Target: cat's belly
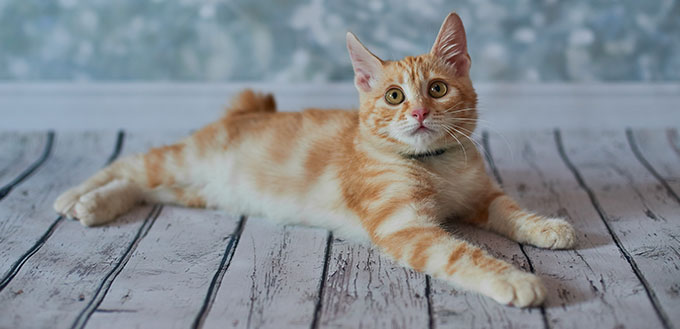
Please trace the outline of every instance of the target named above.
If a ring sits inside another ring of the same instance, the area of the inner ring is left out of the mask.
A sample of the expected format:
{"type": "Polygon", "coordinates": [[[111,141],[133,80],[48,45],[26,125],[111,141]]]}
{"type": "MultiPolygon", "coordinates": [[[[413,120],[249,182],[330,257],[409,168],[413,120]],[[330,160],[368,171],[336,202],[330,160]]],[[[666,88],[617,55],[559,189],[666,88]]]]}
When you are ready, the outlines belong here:
{"type": "Polygon", "coordinates": [[[211,173],[211,177],[202,177],[205,183],[202,192],[208,206],[219,208],[233,214],[244,214],[252,216],[260,216],[281,224],[299,224],[325,228],[344,238],[359,239],[368,239],[368,235],[361,226],[359,218],[345,206],[337,178],[329,171],[321,175],[311,184],[301,184],[302,177],[296,177],[276,168],[254,171],[234,157],[226,156],[205,169],[196,168],[198,172],[211,173]],[[263,172],[268,173],[269,181],[263,182],[262,177],[257,177],[263,172]],[[272,175],[280,175],[274,179],[272,175]]]}

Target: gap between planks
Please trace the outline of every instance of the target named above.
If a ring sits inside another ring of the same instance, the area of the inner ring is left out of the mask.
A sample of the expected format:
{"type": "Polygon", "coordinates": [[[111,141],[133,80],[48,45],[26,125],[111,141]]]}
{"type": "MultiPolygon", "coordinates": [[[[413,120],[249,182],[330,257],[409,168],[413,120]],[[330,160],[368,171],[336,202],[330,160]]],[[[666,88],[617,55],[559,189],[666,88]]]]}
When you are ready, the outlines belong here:
{"type": "MultiPolygon", "coordinates": [[[[581,181],[579,182],[586,191],[591,198],[591,202],[592,200],[594,203],[593,205],[596,209],[601,215],[601,218],[605,223],[606,226],[607,224],[605,218],[603,217],[602,216],[605,216],[601,213],[599,212],[602,210],[598,209],[596,208],[598,208],[595,203],[597,200],[593,193],[592,192],[588,193],[588,189],[586,189],[587,185],[585,185],[585,182],[584,182],[581,177],[581,181]],[[596,201],[593,201],[594,200],[596,201]]],[[[556,143],[558,143],[558,149],[561,144],[561,140],[559,140],[557,139],[559,135],[559,131],[556,130],[555,133],[556,139],[556,143]]],[[[570,164],[571,163],[567,163],[568,159],[565,154],[563,149],[561,152],[563,154],[565,163],[568,167],[570,164]]],[[[573,165],[573,164],[569,167],[574,169],[571,171],[573,172],[575,176],[578,172],[576,168],[573,165]]],[[[325,259],[326,264],[324,266],[324,270],[326,270],[328,259],[328,248],[326,251],[327,255],[325,259]]],[[[233,257],[233,254],[238,242],[236,241],[234,244],[233,249],[231,250],[231,254],[233,257]]],[[[631,142],[631,148],[635,147],[633,146],[634,141],[635,140],[631,139],[629,141],[630,144],[631,142]]],[[[116,153],[113,153],[110,159],[113,160],[111,159],[115,158],[116,153]]],[[[625,249],[621,247],[623,246],[617,245],[622,251],[622,253],[625,249]]],[[[325,282],[325,275],[323,275],[321,281],[324,282],[325,282]]],[[[650,164],[648,168],[646,164],[645,167],[651,172],[650,168],[651,166],[650,164]]],[[[636,154],[636,157],[642,162],[638,156],[642,156],[638,154],[636,154]]],[[[323,283],[320,288],[321,293],[323,290],[323,283]]],[[[122,145],[122,139],[119,139],[120,145],[122,145]]],[[[528,256],[525,253],[525,257],[526,256],[528,261],[530,261],[528,256]]],[[[219,289],[219,284],[218,284],[215,290],[219,289]]],[[[240,229],[242,230],[242,225],[243,223],[239,224],[241,225],[240,229]]],[[[322,296],[320,295],[319,297],[321,301],[322,296]]],[[[120,148],[118,148],[118,152],[120,152],[120,148]]],[[[655,308],[659,306],[657,305],[655,305],[655,308]]],[[[632,139],[632,135],[630,135],[630,139],[631,137],[632,139]]],[[[635,152],[635,149],[633,149],[633,152],[635,152]]],[[[614,236],[614,234],[612,231],[612,235],[614,236]]],[[[230,245],[232,242],[234,241],[230,241],[230,245]]],[[[48,156],[45,156],[45,160],[47,157],[48,156]]],[[[656,175],[654,176],[658,178],[660,178],[656,176],[656,175]]],[[[580,178],[576,177],[578,181],[578,179],[580,178]]],[[[500,178],[500,175],[497,177],[500,178]]],[[[206,310],[209,311],[209,308],[206,310]]],[[[141,229],[140,227],[140,231],[141,233],[141,229]]],[[[227,248],[227,250],[229,249],[231,248],[227,248]]],[[[668,326],[667,322],[666,325],[668,326]]],[[[122,133],[123,132],[119,133],[122,134],[122,133]]],[[[663,180],[662,177],[661,180],[663,180]]],[[[500,179],[499,182],[501,182],[500,179]]],[[[49,236],[46,237],[49,238],[49,236]]],[[[225,271],[227,270],[225,269],[224,269],[225,271]]],[[[658,312],[658,307],[657,310],[658,312]]],[[[49,154],[48,152],[47,154],[49,154]]],[[[643,157],[642,159],[644,159],[643,157]]],[[[653,172],[652,174],[654,174],[653,172]]],[[[27,174],[26,176],[28,176],[27,174]]],[[[668,188],[670,188],[669,186],[668,188]]],[[[607,227],[609,227],[608,225],[607,227]]],[[[647,286],[646,288],[648,288],[647,286]]],[[[638,152],[639,154],[639,151],[638,152]]],[[[644,163],[643,164],[644,166],[644,163]]],[[[222,266],[221,267],[222,269],[222,266]]],[[[532,267],[533,269],[533,266],[532,267]]],[[[216,274],[217,276],[217,273],[216,274]]],[[[115,280],[115,277],[114,278],[115,280]]],[[[429,296],[428,297],[429,299],[429,296]]],[[[431,317],[430,318],[431,320],[431,317]]]]}
{"type": "Polygon", "coordinates": [[[248,217],[242,216],[237,227],[225,249],[225,252],[219,266],[214,275],[207,292],[203,303],[191,327],[193,329],[198,329],[202,327],[211,309],[216,297],[218,291],[221,285],[224,276],[230,265],[232,260],[248,217]]]}
{"type": "Polygon", "coordinates": [[[79,314],[71,327],[73,329],[83,329],[92,315],[101,303],[108,292],[113,282],[128,262],[133,252],[137,247],[142,239],[146,236],[160,214],[164,206],[154,205],[125,251],[116,264],[107,274],[101,282],[95,293],[86,306],[79,314]]]}
{"type": "Polygon", "coordinates": [[[627,140],[630,147],[638,161],[652,174],[667,191],[668,194],[673,197],[676,202],[680,205],[680,196],[676,192],[670,185],[666,179],[661,176],[658,172],[649,162],[644,156],[640,150],[635,139],[633,132],[631,128],[626,128],[626,134],[627,140]]]}
{"type": "MultiPolygon", "coordinates": [[[[650,287],[650,285],[642,273],[637,263],[627,249],[623,245],[620,239],[616,233],[612,228],[606,215],[597,197],[591,188],[585,181],[578,168],[574,165],[565,151],[560,129],[554,129],[554,138],[559,153],[565,164],[571,171],[578,183],[588,196],[593,206],[617,247],[628,263],[636,276],[645,289],[646,294],[653,306],[655,311],[661,322],[664,328],[668,329],[672,328],[668,317],[663,310],[655,293],[650,287]]],[[[648,170],[651,167],[644,167],[648,170]]],[[[632,144],[628,144],[630,145],[632,149],[632,144]]]]}
{"type": "MultiPolygon", "coordinates": [[[[64,216],[58,216],[50,225],[43,235],[23,254],[14,262],[9,271],[0,282],[0,292],[6,287],[21,269],[26,262],[40,249],[51,236],[58,226],[63,220],[64,216]]],[[[49,131],[48,137],[44,153],[36,162],[3,189],[3,193],[0,196],[0,201],[16,186],[31,175],[36,170],[47,160],[52,151],[55,135],[54,131],[49,131]]],[[[115,160],[119,155],[123,145],[124,133],[121,129],[118,133],[114,149],[105,164],[109,164],[115,160]]]]}
{"type": "Polygon", "coordinates": [[[42,165],[48,158],[52,150],[55,135],[54,131],[48,131],[46,138],[47,138],[43,153],[36,161],[22,172],[15,178],[7,184],[0,188],[0,201],[9,194],[12,189],[26,179],[42,165]]]}
{"type": "Polygon", "coordinates": [[[319,328],[319,323],[321,315],[323,301],[327,275],[332,251],[333,237],[332,231],[328,231],[325,251],[323,268],[320,280],[319,281],[319,290],[317,300],[315,307],[314,314],[311,326],[311,329],[315,329],[319,328]]]}

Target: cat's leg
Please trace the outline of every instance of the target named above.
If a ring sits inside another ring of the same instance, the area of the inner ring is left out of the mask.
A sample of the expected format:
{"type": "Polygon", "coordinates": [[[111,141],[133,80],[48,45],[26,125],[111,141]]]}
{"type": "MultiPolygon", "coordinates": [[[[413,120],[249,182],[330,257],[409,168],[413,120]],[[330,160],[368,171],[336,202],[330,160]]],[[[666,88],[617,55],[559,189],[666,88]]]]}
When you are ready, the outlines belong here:
{"type": "Polygon", "coordinates": [[[139,155],[118,160],[105,168],[99,171],[84,182],[62,193],[55,201],[54,208],[59,214],[72,218],[82,218],[81,222],[86,225],[95,225],[112,219],[110,215],[103,216],[96,212],[109,213],[119,213],[118,209],[131,207],[130,203],[135,204],[140,195],[137,187],[129,181],[128,176],[135,171],[131,169],[140,165],[139,155]],[[111,196],[111,210],[105,209],[103,199],[111,196]]]}
{"type": "Polygon", "coordinates": [[[515,201],[498,189],[493,189],[488,193],[479,207],[480,211],[475,215],[464,218],[469,223],[500,234],[518,242],[530,244],[541,248],[560,249],[572,248],[576,242],[576,233],[572,226],[562,218],[551,218],[539,215],[521,208],[515,201]]]}
{"type": "Polygon", "coordinates": [[[214,156],[226,150],[230,141],[230,135],[226,128],[230,120],[241,115],[259,113],[269,113],[277,111],[274,99],[271,95],[260,94],[247,90],[235,97],[224,118],[204,127],[188,138],[176,144],[152,149],[146,154],[127,157],[119,160],[99,172],[83,183],[65,192],[56,200],[54,207],[57,212],[66,216],[79,219],[84,225],[96,225],[105,223],[126,212],[140,202],[161,202],[193,207],[205,207],[205,202],[200,192],[204,183],[197,181],[205,177],[205,173],[197,173],[201,163],[208,163],[214,160],[214,156]]]}
{"type": "Polygon", "coordinates": [[[454,237],[429,218],[418,213],[413,205],[406,205],[399,208],[388,209],[384,207],[365,216],[364,225],[372,237],[372,241],[393,258],[415,269],[452,283],[457,286],[484,294],[501,303],[522,307],[540,305],[545,297],[546,291],[541,281],[537,276],[520,270],[508,263],[490,256],[487,252],[472,244],[454,237]]]}
{"type": "Polygon", "coordinates": [[[123,214],[139,203],[146,201],[171,203],[189,206],[199,206],[204,204],[195,190],[188,188],[190,181],[187,154],[184,154],[185,144],[178,144],[151,149],[148,153],[126,157],[116,161],[100,171],[81,184],[63,193],[55,202],[54,207],[57,212],[68,217],[77,219],[83,224],[89,226],[104,224],[123,214]]]}

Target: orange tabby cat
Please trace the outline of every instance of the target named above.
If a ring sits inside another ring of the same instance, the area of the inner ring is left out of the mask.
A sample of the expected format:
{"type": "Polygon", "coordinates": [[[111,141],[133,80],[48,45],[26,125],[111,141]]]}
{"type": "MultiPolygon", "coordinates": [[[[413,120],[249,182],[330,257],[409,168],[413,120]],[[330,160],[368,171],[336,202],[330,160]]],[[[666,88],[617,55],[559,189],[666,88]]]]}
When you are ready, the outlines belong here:
{"type": "Polygon", "coordinates": [[[397,61],[383,61],[372,54],[349,32],[347,44],[355,73],[355,83],[360,95],[359,111],[327,110],[307,110],[295,113],[277,113],[273,97],[246,91],[237,96],[226,116],[175,145],[152,149],[149,153],[120,159],[85,182],[61,195],[54,204],[56,210],[89,226],[102,224],[112,220],[140,202],[160,202],[196,207],[217,207],[236,213],[265,216],[283,223],[299,223],[324,227],[343,235],[369,239],[391,257],[412,268],[488,296],[502,303],[523,307],[537,305],[545,299],[545,289],[537,276],[522,271],[442,229],[441,224],[456,217],[519,242],[547,248],[570,248],[575,242],[575,232],[563,219],[546,218],[521,209],[486,174],[483,160],[469,138],[476,125],[476,95],[469,77],[470,62],[463,25],[458,15],[450,13],[444,22],[431,51],[426,54],[397,61]]]}

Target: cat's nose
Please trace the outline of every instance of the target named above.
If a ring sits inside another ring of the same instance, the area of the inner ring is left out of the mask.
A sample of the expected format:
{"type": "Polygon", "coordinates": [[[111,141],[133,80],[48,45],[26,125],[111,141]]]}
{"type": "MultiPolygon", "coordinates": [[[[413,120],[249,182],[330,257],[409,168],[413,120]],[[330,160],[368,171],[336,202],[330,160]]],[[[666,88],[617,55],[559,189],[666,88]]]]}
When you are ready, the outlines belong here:
{"type": "Polygon", "coordinates": [[[426,108],[417,108],[412,111],[411,114],[412,117],[416,118],[419,123],[422,123],[427,116],[429,112],[430,111],[426,108]]]}

